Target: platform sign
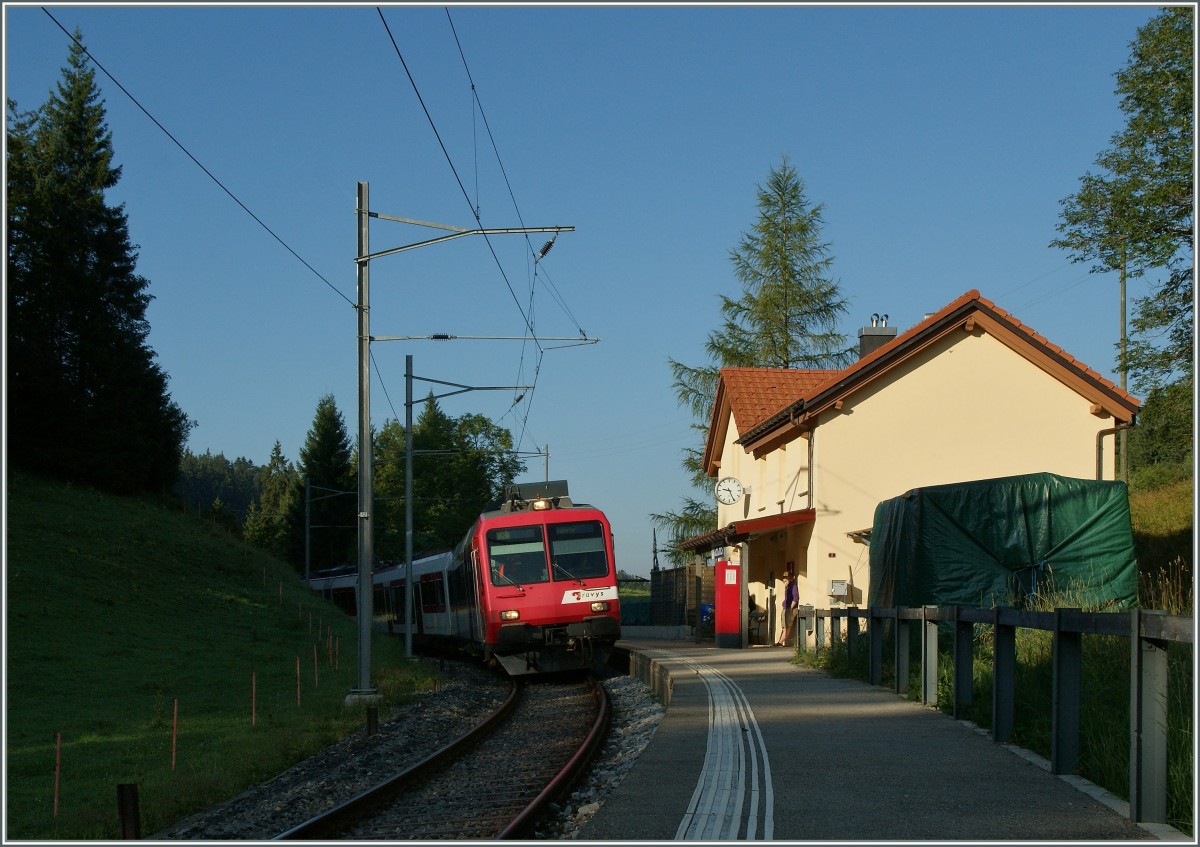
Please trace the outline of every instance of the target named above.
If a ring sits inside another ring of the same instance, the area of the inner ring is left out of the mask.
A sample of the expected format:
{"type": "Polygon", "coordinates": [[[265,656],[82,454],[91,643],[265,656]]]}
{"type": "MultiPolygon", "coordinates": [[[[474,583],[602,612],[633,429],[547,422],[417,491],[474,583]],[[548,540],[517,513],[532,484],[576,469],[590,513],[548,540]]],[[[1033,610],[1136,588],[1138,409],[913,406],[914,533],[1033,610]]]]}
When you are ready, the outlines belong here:
{"type": "Polygon", "coordinates": [[[741,648],[743,645],[741,636],[743,629],[741,617],[742,608],[743,579],[740,565],[721,560],[716,563],[715,580],[715,639],[717,648],[741,648]]]}

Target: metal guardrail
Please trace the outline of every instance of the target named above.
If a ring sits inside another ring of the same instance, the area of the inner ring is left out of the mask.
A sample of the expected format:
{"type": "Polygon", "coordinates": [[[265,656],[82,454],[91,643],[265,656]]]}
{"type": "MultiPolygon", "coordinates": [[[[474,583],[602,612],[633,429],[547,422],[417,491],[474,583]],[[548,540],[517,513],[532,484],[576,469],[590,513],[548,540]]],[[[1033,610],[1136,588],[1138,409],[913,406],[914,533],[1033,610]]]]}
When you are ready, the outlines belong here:
{"type": "Polygon", "coordinates": [[[884,622],[892,621],[896,629],[893,660],[896,694],[908,694],[911,630],[917,626],[921,640],[919,681],[921,703],[937,706],[938,654],[938,626],[943,623],[952,626],[952,702],[954,718],[961,718],[972,701],[973,628],[979,624],[993,626],[992,739],[997,742],[1008,742],[1015,722],[1016,630],[1022,627],[1052,632],[1052,660],[1051,773],[1075,774],[1080,762],[1081,636],[1086,633],[1130,638],[1130,759],[1129,818],[1137,823],[1167,823],[1167,745],[1168,644],[1194,644],[1194,618],[1147,610],[1092,613],[1070,608],[1038,613],[1011,608],[934,607],[854,608],[819,609],[800,606],[796,631],[797,647],[808,648],[811,633],[817,650],[837,644],[842,638],[843,618],[847,653],[853,657],[858,647],[860,621],[866,621],[869,644],[868,676],[872,685],[883,685],[884,622]]]}

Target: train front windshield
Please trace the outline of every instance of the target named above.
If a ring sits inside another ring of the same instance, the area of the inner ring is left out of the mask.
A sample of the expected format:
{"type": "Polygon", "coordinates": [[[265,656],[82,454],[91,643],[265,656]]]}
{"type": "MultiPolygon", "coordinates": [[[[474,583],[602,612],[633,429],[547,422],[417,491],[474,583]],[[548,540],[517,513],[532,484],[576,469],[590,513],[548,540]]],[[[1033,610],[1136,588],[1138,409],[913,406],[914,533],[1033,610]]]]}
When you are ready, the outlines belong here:
{"type": "Polygon", "coordinates": [[[493,585],[543,583],[549,581],[551,572],[555,581],[574,581],[609,575],[609,566],[605,548],[603,525],[596,520],[571,523],[516,527],[490,530],[487,534],[488,554],[493,585]],[[549,532],[549,559],[544,530],[549,532]],[[553,571],[548,567],[548,563],[553,563],[553,571]]]}

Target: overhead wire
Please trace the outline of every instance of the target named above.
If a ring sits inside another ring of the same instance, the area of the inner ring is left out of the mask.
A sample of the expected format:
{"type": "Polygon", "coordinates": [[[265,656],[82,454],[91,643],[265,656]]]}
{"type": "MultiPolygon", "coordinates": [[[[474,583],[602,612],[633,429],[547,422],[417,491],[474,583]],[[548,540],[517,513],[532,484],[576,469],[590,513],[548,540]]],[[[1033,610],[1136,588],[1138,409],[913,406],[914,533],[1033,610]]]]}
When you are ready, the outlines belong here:
{"type": "MultiPolygon", "coordinates": [[[[325,285],[352,307],[357,308],[357,304],[303,257],[243,201],[171,132],[92,54],[90,50],[45,7],[40,7],[47,16],[83,53],[167,138],[256,223],[325,285]]],[[[480,219],[479,206],[471,201],[402,55],[381,10],[377,6],[377,11],[453,174],[478,223],[480,219]]],[[[533,293],[531,285],[529,314],[522,307],[490,240],[485,232],[485,240],[531,336],[535,335],[532,317],[533,293]]],[[[510,184],[472,79],[471,83],[473,100],[477,104],[515,209],[517,205],[510,184]]],[[[504,416],[510,414],[520,401],[534,391],[544,350],[536,338],[530,338],[538,348],[538,363],[535,367],[533,384],[528,393],[517,397],[504,416]]],[[[586,340],[586,335],[557,290],[546,276],[552,295],[586,340]]],[[[393,415],[399,417],[380,371],[378,362],[372,352],[371,361],[393,415]]],[[[544,246],[539,257],[525,233],[526,240],[534,257],[535,268],[553,244],[553,238],[544,246]]],[[[466,68],[466,61],[455,31],[454,36],[466,68]]],[[[518,219],[525,225],[517,209],[518,219]]],[[[528,408],[524,420],[528,422],[528,408]]],[[[478,197],[478,179],[476,191],[478,197]]]]}
{"type": "MultiPolygon", "coordinates": [[[[535,250],[527,232],[524,238],[532,256],[532,270],[529,288],[529,301],[528,314],[533,324],[538,275],[547,282],[545,288],[574,326],[581,338],[586,339],[587,335],[548,273],[542,266],[542,261],[554,246],[557,238],[557,232],[539,248],[535,250]]],[[[477,108],[515,212],[522,229],[525,225],[523,216],[480,97],[461,42],[448,7],[444,11],[471,89],[473,105],[477,108]]],[[[516,442],[518,448],[523,444],[532,407],[532,398],[525,408],[516,442]]],[[[536,387],[546,349],[560,349],[556,347],[547,348],[538,343],[532,385],[536,387]]],[[[518,378],[524,373],[525,361],[525,350],[523,344],[518,369],[518,378]]]]}
{"type": "Polygon", "coordinates": [[[339,289],[300,255],[257,215],[202,163],[135,97],[127,90],[123,84],[94,57],[89,50],[50,13],[45,7],[41,7],[43,12],[74,42],[93,64],[103,72],[155,126],[163,132],[172,142],[263,229],[319,279],[345,301],[356,308],[357,304],[339,289]]]}
{"type": "MultiPolygon", "coordinates": [[[[516,215],[522,228],[526,227],[523,217],[480,97],[449,9],[444,9],[472,94],[473,106],[477,107],[516,215]]],[[[557,237],[557,232],[538,250],[534,249],[527,232],[524,238],[533,258],[529,294],[528,314],[531,326],[534,322],[535,297],[539,272],[546,283],[546,289],[575,327],[582,338],[587,338],[586,333],[567,305],[548,273],[542,270],[542,261],[553,247],[557,237]]],[[[533,383],[535,388],[544,353],[546,349],[539,343],[533,383]]],[[[531,409],[527,405],[517,441],[518,447],[522,443],[531,409]]],[[[525,348],[523,344],[518,364],[518,380],[525,369],[525,348]]],[[[473,127],[475,111],[473,107],[472,115],[473,127]]]]}
{"type": "MultiPolygon", "coordinates": [[[[475,144],[476,194],[474,202],[467,190],[393,34],[381,9],[375,7],[389,39],[463,196],[478,224],[482,221],[478,176],[478,142],[475,118],[476,108],[495,155],[501,174],[521,227],[526,228],[514,192],[480,98],[461,43],[448,8],[444,10],[471,89],[473,103],[472,116],[472,133],[475,144]]],[[[522,396],[528,398],[516,446],[520,447],[526,431],[530,411],[545,349],[535,334],[535,297],[541,261],[553,246],[555,238],[551,238],[539,251],[534,248],[527,232],[524,239],[533,257],[528,306],[522,307],[510,280],[489,238],[484,234],[493,258],[524,322],[525,327],[537,351],[531,388],[522,396]]],[[[586,342],[587,336],[548,274],[544,274],[549,292],[586,342]]],[[[524,341],[518,367],[518,379],[524,371],[526,351],[524,341]]],[[[505,415],[509,414],[522,397],[518,397],[505,415]]]]}
{"type": "Polygon", "coordinates": [[[378,378],[388,404],[396,421],[401,420],[387,390],[386,384],[379,369],[378,363],[375,358],[373,350],[370,354],[371,362],[375,370],[377,378],[378,378]]]}
{"type": "MultiPolygon", "coordinates": [[[[449,153],[400,49],[381,9],[377,5],[376,10],[421,107],[464,198],[472,209],[472,213],[478,224],[480,219],[468,192],[449,153]]],[[[484,239],[514,302],[522,316],[530,335],[534,334],[530,320],[520,302],[496,251],[495,247],[486,233],[482,233],[484,239]]]]}
{"type": "MultiPolygon", "coordinates": [[[[448,7],[444,11],[470,87],[472,102],[472,129],[477,178],[477,201],[476,212],[478,216],[478,141],[474,131],[476,111],[482,121],[493,150],[499,169],[521,228],[525,228],[525,222],[518,203],[489,123],[464,51],[448,7]]],[[[527,246],[535,258],[529,283],[527,312],[530,334],[539,350],[538,359],[539,365],[535,370],[530,391],[536,391],[537,376],[540,371],[540,359],[543,352],[540,343],[536,340],[535,321],[535,297],[538,266],[536,256],[528,232],[524,236],[527,246]]],[[[518,449],[521,445],[532,403],[532,397],[526,406],[520,433],[514,444],[518,449]]],[[[522,342],[517,367],[517,381],[520,381],[525,369],[526,343],[522,342]]],[[[542,257],[549,249],[543,248],[542,257]]]]}
{"type": "MultiPolygon", "coordinates": [[[[448,8],[445,8],[446,16],[470,85],[473,101],[477,106],[494,153],[504,182],[507,189],[520,225],[524,228],[525,224],[510,181],[481,101],[462,46],[448,8]]],[[[553,296],[577,330],[586,335],[581,326],[548,276],[544,274],[549,287],[553,290],[553,296]]],[[[557,233],[539,250],[534,249],[527,232],[524,237],[534,257],[535,268],[539,267],[541,261],[549,251],[557,237],[557,233]]]]}

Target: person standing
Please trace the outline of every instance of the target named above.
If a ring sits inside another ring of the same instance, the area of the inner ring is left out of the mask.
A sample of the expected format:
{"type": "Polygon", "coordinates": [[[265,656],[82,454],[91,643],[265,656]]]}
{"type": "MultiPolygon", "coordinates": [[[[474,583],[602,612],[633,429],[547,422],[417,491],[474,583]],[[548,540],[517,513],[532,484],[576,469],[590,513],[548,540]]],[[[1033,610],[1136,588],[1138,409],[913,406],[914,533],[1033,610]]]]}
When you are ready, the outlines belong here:
{"type": "Polygon", "coordinates": [[[782,603],[782,618],[783,624],[777,644],[779,646],[785,646],[792,631],[796,620],[798,609],[798,589],[795,577],[790,568],[784,571],[785,588],[782,603]]]}

